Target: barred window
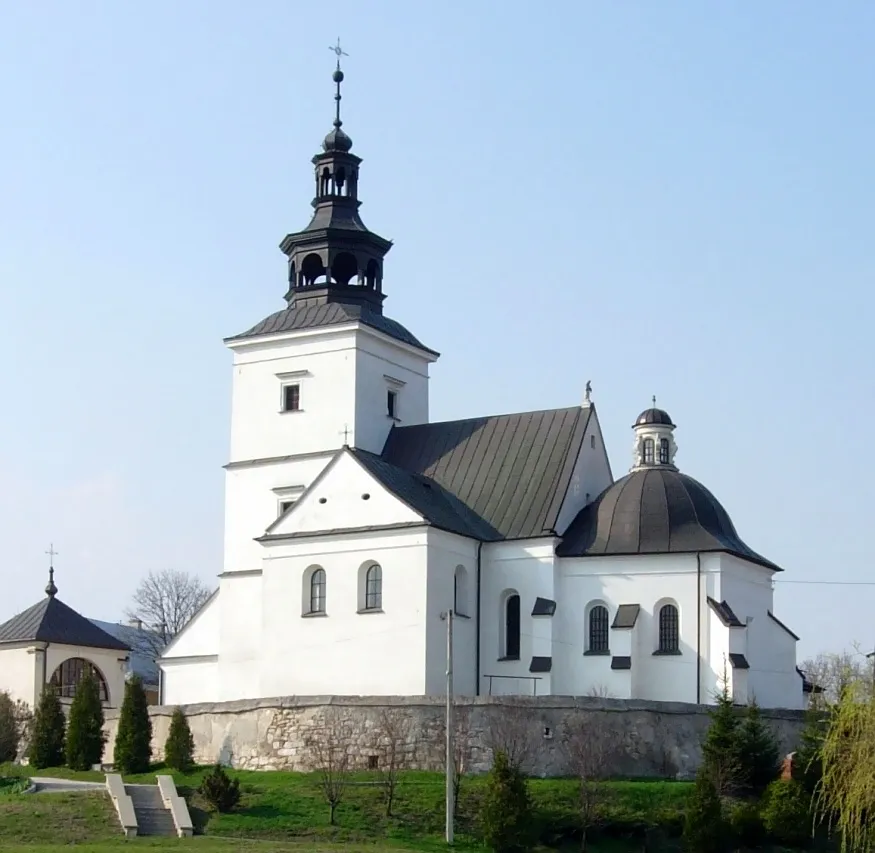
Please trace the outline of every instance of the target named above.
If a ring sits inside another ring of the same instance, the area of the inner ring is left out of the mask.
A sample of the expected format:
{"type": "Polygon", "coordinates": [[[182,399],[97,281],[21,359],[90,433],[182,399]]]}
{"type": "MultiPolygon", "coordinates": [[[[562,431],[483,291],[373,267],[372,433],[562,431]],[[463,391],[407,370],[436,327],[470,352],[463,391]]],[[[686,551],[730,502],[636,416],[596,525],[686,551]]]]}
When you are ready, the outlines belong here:
{"type": "Polygon", "coordinates": [[[312,574],[310,580],[310,613],[324,613],[326,608],[326,574],[323,568],[318,568],[312,574]]]}
{"type": "Polygon", "coordinates": [[[661,607],[659,614],[659,645],[658,650],[661,652],[675,652],[679,651],[679,615],[677,607],[672,604],[666,604],[661,607]]]}
{"type": "Polygon", "coordinates": [[[109,702],[107,685],[102,673],[90,662],[81,658],[71,658],[64,661],[54,672],[50,680],[50,686],[60,698],[73,698],[79,683],[86,674],[92,675],[98,684],[98,689],[101,702],[109,702]]]}
{"type": "Polygon", "coordinates": [[[643,460],[644,464],[653,464],[654,460],[654,442],[652,438],[646,438],[643,443],[643,460]]]}
{"type": "Polygon", "coordinates": [[[591,608],[589,615],[589,651],[594,652],[607,652],[609,649],[609,616],[607,608],[602,605],[597,605],[591,608]]]}

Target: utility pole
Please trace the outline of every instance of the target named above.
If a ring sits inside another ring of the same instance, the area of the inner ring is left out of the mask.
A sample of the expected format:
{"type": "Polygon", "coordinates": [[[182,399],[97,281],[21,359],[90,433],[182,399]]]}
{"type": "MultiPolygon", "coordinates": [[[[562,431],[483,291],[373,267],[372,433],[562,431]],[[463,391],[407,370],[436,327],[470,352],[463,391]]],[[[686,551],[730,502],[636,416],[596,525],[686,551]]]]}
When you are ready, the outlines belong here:
{"type": "Polygon", "coordinates": [[[440,616],[447,622],[447,654],[446,677],[446,756],[445,761],[446,783],[446,818],[445,835],[447,844],[451,846],[454,842],[454,747],[453,704],[453,612],[451,608],[440,616]]]}

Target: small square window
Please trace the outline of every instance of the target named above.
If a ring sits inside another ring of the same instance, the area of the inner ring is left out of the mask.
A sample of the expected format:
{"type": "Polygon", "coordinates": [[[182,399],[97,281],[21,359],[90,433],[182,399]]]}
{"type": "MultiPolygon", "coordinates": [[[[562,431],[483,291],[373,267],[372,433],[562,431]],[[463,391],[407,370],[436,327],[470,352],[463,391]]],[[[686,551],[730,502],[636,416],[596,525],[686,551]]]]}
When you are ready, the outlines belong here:
{"type": "Polygon", "coordinates": [[[283,386],[283,411],[287,412],[300,410],[300,384],[289,384],[283,386]]]}
{"type": "Polygon", "coordinates": [[[387,414],[389,418],[397,419],[397,408],[398,396],[397,391],[391,390],[387,390],[387,414]]]}
{"type": "Polygon", "coordinates": [[[295,502],[294,500],[284,500],[279,503],[279,516],[284,515],[291,507],[295,502]]]}

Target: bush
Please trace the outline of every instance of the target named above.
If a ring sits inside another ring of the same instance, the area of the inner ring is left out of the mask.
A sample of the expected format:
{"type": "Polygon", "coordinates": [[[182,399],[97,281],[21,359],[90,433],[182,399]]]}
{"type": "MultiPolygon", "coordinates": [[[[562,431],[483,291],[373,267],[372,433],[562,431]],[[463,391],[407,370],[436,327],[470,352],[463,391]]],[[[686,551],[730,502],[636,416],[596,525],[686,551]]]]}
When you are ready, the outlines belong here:
{"type": "Polygon", "coordinates": [[[804,788],[798,781],[781,779],[774,782],[767,788],[762,811],[763,824],[770,837],[778,843],[793,847],[800,847],[811,841],[812,834],[811,800],[804,788]]]}
{"type": "Polygon", "coordinates": [[[814,709],[809,709],[806,713],[806,722],[800,737],[800,744],[793,758],[792,771],[793,778],[801,783],[810,796],[814,795],[816,789],[823,776],[823,770],[821,753],[829,722],[828,715],[821,711],[814,709]]]}
{"type": "Polygon", "coordinates": [[[727,846],[727,828],[723,819],[721,801],[715,784],[706,767],[697,774],[694,790],[688,801],[683,835],[684,849],[693,853],[721,853],[727,846]]]}
{"type": "Polygon", "coordinates": [[[152,726],[148,711],[148,705],[141,679],[134,675],[126,684],[124,697],[120,714],[114,754],[114,765],[122,773],[135,774],[148,772],[150,766],[152,726]]]}
{"type": "Polygon", "coordinates": [[[758,803],[747,801],[735,802],[730,812],[729,823],[735,841],[742,847],[751,848],[758,847],[765,839],[765,830],[758,803]]]}
{"type": "Polygon", "coordinates": [[[103,755],[106,737],[103,731],[104,717],[97,680],[90,671],[82,677],[77,686],[75,696],[71,704],[66,741],[66,763],[69,768],[75,770],[89,770],[94,765],[100,763],[103,755]]]}
{"type": "Polygon", "coordinates": [[[199,791],[214,809],[221,813],[231,812],[238,804],[240,800],[239,780],[230,778],[221,765],[217,763],[210,773],[203,778],[199,791]]]}
{"type": "Polygon", "coordinates": [[[31,736],[28,751],[29,762],[36,769],[61,766],[64,762],[65,754],[65,728],[66,722],[57,693],[47,685],[43,690],[33,718],[31,736]]]}
{"type": "Polygon", "coordinates": [[[500,750],[495,752],[492,766],[486,778],[484,795],[480,812],[480,819],[484,843],[496,853],[514,853],[528,849],[533,826],[532,806],[526,781],[520,770],[511,765],[505,752],[500,750]]]}
{"type": "Polygon", "coordinates": [[[0,764],[12,762],[17,758],[20,738],[19,725],[16,715],[15,704],[7,691],[0,691],[0,764]]]}
{"type": "Polygon", "coordinates": [[[190,771],[194,765],[194,740],[187,719],[181,709],[177,707],[173,713],[165,746],[165,763],[168,767],[184,772],[190,771]]]}
{"type": "Polygon", "coordinates": [[[758,796],[762,794],[770,784],[779,777],[781,768],[780,750],[774,732],[763,720],[757,702],[753,701],[748,706],[744,719],[738,730],[738,736],[736,744],[739,774],[739,785],[747,792],[758,796]]]}

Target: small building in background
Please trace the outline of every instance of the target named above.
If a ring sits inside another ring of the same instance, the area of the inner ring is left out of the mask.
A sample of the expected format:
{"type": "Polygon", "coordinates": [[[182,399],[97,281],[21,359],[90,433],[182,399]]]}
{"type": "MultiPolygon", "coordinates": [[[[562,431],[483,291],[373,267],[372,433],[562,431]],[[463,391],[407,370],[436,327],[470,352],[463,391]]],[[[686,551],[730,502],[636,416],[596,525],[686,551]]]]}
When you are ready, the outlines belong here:
{"type": "Polygon", "coordinates": [[[159,704],[159,668],[156,662],[165,644],[160,633],[150,629],[140,619],[133,619],[125,623],[115,623],[92,619],[91,623],[103,631],[129,646],[131,650],[128,666],[128,673],[141,677],[148,703],[153,706],[159,704]]]}

